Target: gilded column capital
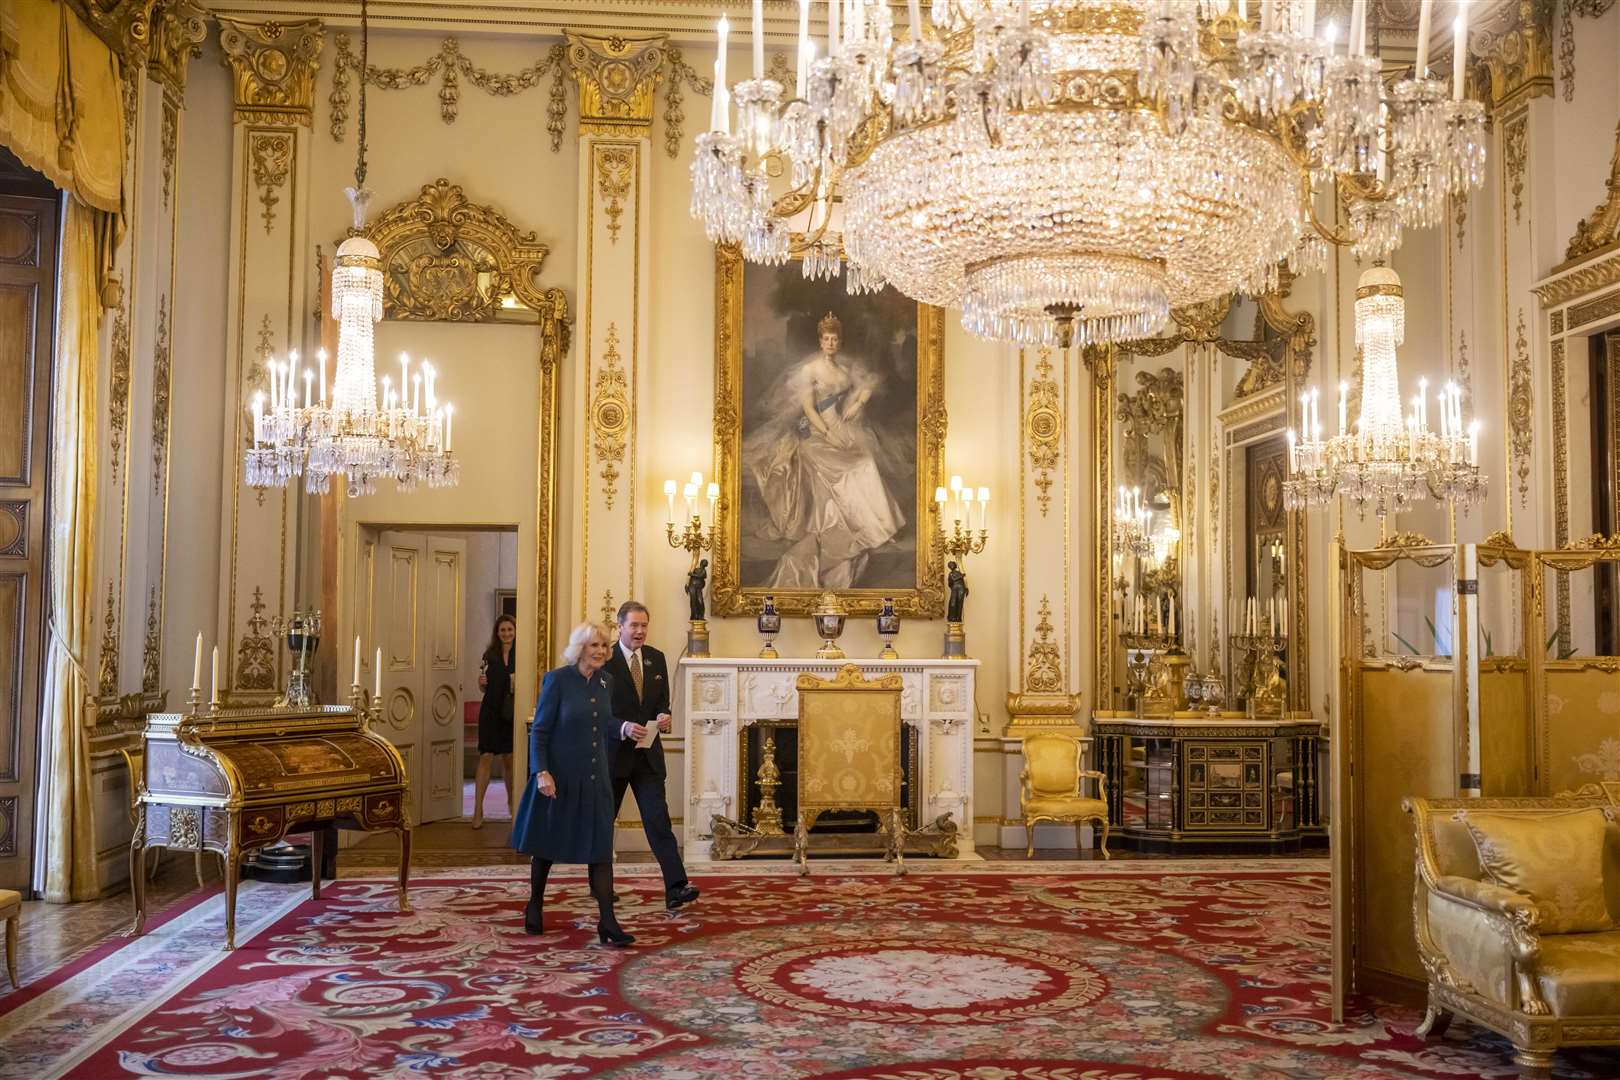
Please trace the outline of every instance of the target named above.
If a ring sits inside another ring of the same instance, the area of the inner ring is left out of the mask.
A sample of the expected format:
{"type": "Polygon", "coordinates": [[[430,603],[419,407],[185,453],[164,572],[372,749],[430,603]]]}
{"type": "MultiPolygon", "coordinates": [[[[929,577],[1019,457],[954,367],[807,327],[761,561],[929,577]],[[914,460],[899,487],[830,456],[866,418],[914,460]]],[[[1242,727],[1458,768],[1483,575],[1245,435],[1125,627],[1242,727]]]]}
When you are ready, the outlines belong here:
{"type": "Polygon", "coordinates": [[[125,64],[136,67],[145,62],[151,42],[153,6],[156,0],[68,0],[68,6],[82,17],[95,34],[104,41],[125,64]]]}
{"type": "Polygon", "coordinates": [[[1489,89],[1489,103],[1495,111],[1537,97],[1553,95],[1554,90],[1552,32],[1554,0],[1518,0],[1518,4],[1504,6],[1494,24],[1480,27],[1470,33],[1469,52],[1484,70],[1489,89]]]}
{"type": "Polygon", "coordinates": [[[220,17],[220,42],[226,64],[232,69],[234,84],[235,120],[240,123],[295,123],[306,127],[311,124],[316,73],[325,38],[322,21],[316,19],[286,24],[275,21],[255,23],[220,17]]]}
{"type": "Polygon", "coordinates": [[[579,91],[579,134],[594,134],[644,136],[651,130],[655,91],[663,77],[667,35],[598,35],[567,31],[569,70],[579,91]]]}
{"type": "Polygon", "coordinates": [[[147,63],[149,75],[163,87],[166,99],[178,107],[183,99],[189,62],[201,55],[201,44],[207,36],[207,11],[192,0],[166,0],[155,10],[151,30],[151,45],[147,63]]]}

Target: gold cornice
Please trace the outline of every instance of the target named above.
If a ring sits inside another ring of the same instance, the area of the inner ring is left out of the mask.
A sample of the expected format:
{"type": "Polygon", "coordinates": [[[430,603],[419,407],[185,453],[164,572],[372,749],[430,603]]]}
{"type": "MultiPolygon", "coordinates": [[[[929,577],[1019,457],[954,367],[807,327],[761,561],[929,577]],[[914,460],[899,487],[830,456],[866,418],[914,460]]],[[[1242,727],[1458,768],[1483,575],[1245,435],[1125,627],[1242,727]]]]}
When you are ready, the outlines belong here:
{"type": "Polygon", "coordinates": [[[77,13],[97,36],[102,39],[125,64],[137,67],[145,62],[151,44],[153,0],[66,0],[70,9],[77,13]]]}
{"type": "Polygon", "coordinates": [[[1551,276],[1531,288],[1545,308],[1557,307],[1616,283],[1620,281],[1620,240],[1584,257],[1584,261],[1562,264],[1551,276]]]}
{"type": "Polygon", "coordinates": [[[579,134],[645,135],[651,127],[656,89],[662,79],[667,35],[597,35],[568,30],[568,64],[579,93],[579,134]]]}
{"type": "Polygon", "coordinates": [[[1484,25],[1470,33],[1469,51],[1484,70],[1483,84],[1489,87],[1489,105],[1497,111],[1537,97],[1553,95],[1554,86],[1552,40],[1553,0],[1517,0],[1517,6],[1503,13],[1503,26],[1497,30],[1484,25]]]}
{"type": "Polygon", "coordinates": [[[233,70],[235,118],[238,123],[293,123],[307,127],[311,124],[316,74],[324,41],[323,25],[318,19],[289,24],[274,21],[248,22],[219,17],[223,61],[233,70]]]}
{"type": "Polygon", "coordinates": [[[207,11],[192,0],[164,0],[154,12],[151,28],[151,46],[147,63],[149,75],[163,87],[167,98],[178,106],[183,100],[189,62],[201,55],[201,44],[207,36],[207,11]]]}

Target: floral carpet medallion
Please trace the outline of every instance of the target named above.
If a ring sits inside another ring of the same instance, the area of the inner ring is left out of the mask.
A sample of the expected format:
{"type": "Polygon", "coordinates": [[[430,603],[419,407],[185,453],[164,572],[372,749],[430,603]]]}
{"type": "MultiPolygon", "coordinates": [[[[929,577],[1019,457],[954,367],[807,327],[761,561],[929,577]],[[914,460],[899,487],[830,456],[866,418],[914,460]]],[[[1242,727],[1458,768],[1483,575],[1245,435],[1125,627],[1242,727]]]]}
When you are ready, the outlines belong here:
{"type": "MultiPolygon", "coordinates": [[[[696,877],[703,899],[673,916],[663,912],[658,877],[637,867],[617,879],[622,920],[638,939],[627,951],[597,946],[594,909],[578,871],[558,872],[546,903],[544,937],[522,933],[523,868],[490,868],[413,885],[414,915],[397,914],[389,881],[342,880],[312,902],[298,889],[261,886],[246,893],[239,949],[219,951],[217,897],[0,1000],[0,1077],[200,1077],[289,1080],[375,1077],[497,1080],[598,1075],[630,1080],[817,1077],[874,1080],[1118,1080],[1514,1077],[1506,1043],[1461,1021],[1433,1045],[1410,1035],[1419,1017],[1407,1009],[1364,1005],[1342,1026],[1328,1020],[1329,882],[1317,864],[1175,864],[922,870],[904,878],[842,866],[802,878],[756,870],[696,877]]],[[[1570,1079],[1620,1076],[1620,1052],[1560,1055],[1555,1075],[1570,1079]]]]}

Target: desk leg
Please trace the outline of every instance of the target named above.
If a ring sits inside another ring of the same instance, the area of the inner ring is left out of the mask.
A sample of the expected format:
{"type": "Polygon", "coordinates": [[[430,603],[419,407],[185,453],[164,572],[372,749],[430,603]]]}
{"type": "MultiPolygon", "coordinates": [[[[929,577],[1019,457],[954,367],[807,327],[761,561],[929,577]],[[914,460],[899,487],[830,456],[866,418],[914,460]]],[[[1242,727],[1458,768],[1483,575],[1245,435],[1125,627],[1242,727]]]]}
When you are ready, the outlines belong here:
{"type": "Polygon", "coordinates": [[[129,936],[138,936],[143,933],[146,903],[146,877],[145,870],[144,821],[139,821],[131,838],[130,857],[131,887],[133,907],[133,917],[129,936]]]}
{"type": "Polygon", "coordinates": [[[408,897],[408,888],[411,848],[411,829],[408,825],[399,830],[401,849],[398,890],[399,906],[400,913],[407,914],[412,912],[408,897]]]}
{"type": "Polygon", "coordinates": [[[320,827],[315,827],[310,830],[311,842],[311,879],[312,887],[311,898],[318,901],[321,897],[321,886],[323,865],[324,829],[320,827]]]}
{"type": "Polygon", "coordinates": [[[224,951],[235,951],[235,940],[236,906],[241,857],[239,849],[233,841],[224,854],[226,925],[224,951]]]}

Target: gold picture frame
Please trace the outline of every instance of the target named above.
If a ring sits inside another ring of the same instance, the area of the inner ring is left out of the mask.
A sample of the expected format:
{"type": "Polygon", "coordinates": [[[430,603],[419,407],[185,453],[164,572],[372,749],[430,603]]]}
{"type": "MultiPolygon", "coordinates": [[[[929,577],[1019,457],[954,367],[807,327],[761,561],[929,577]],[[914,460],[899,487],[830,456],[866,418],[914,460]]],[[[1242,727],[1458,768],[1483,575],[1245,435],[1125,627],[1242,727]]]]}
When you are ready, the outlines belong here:
{"type": "MultiPolygon", "coordinates": [[[[711,571],[711,608],[716,616],[750,616],[758,613],[767,592],[775,598],[776,610],[785,615],[808,615],[824,588],[771,588],[741,582],[742,479],[744,347],[744,261],[737,247],[717,244],[714,426],[716,477],[721,493],[715,509],[715,534],[711,571]]],[[[945,612],[946,600],[941,537],[933,491],[944,483],[944,447],[947,424],[943,377],[943,312],[940,308],[916,304],[916,489],[910,502],[916,542],[914,574],[909,584],[836,589],[851,615],[877,615],[885,597],[893,597],[897,614],[913,618],[941,618],[945,612]]]]}

